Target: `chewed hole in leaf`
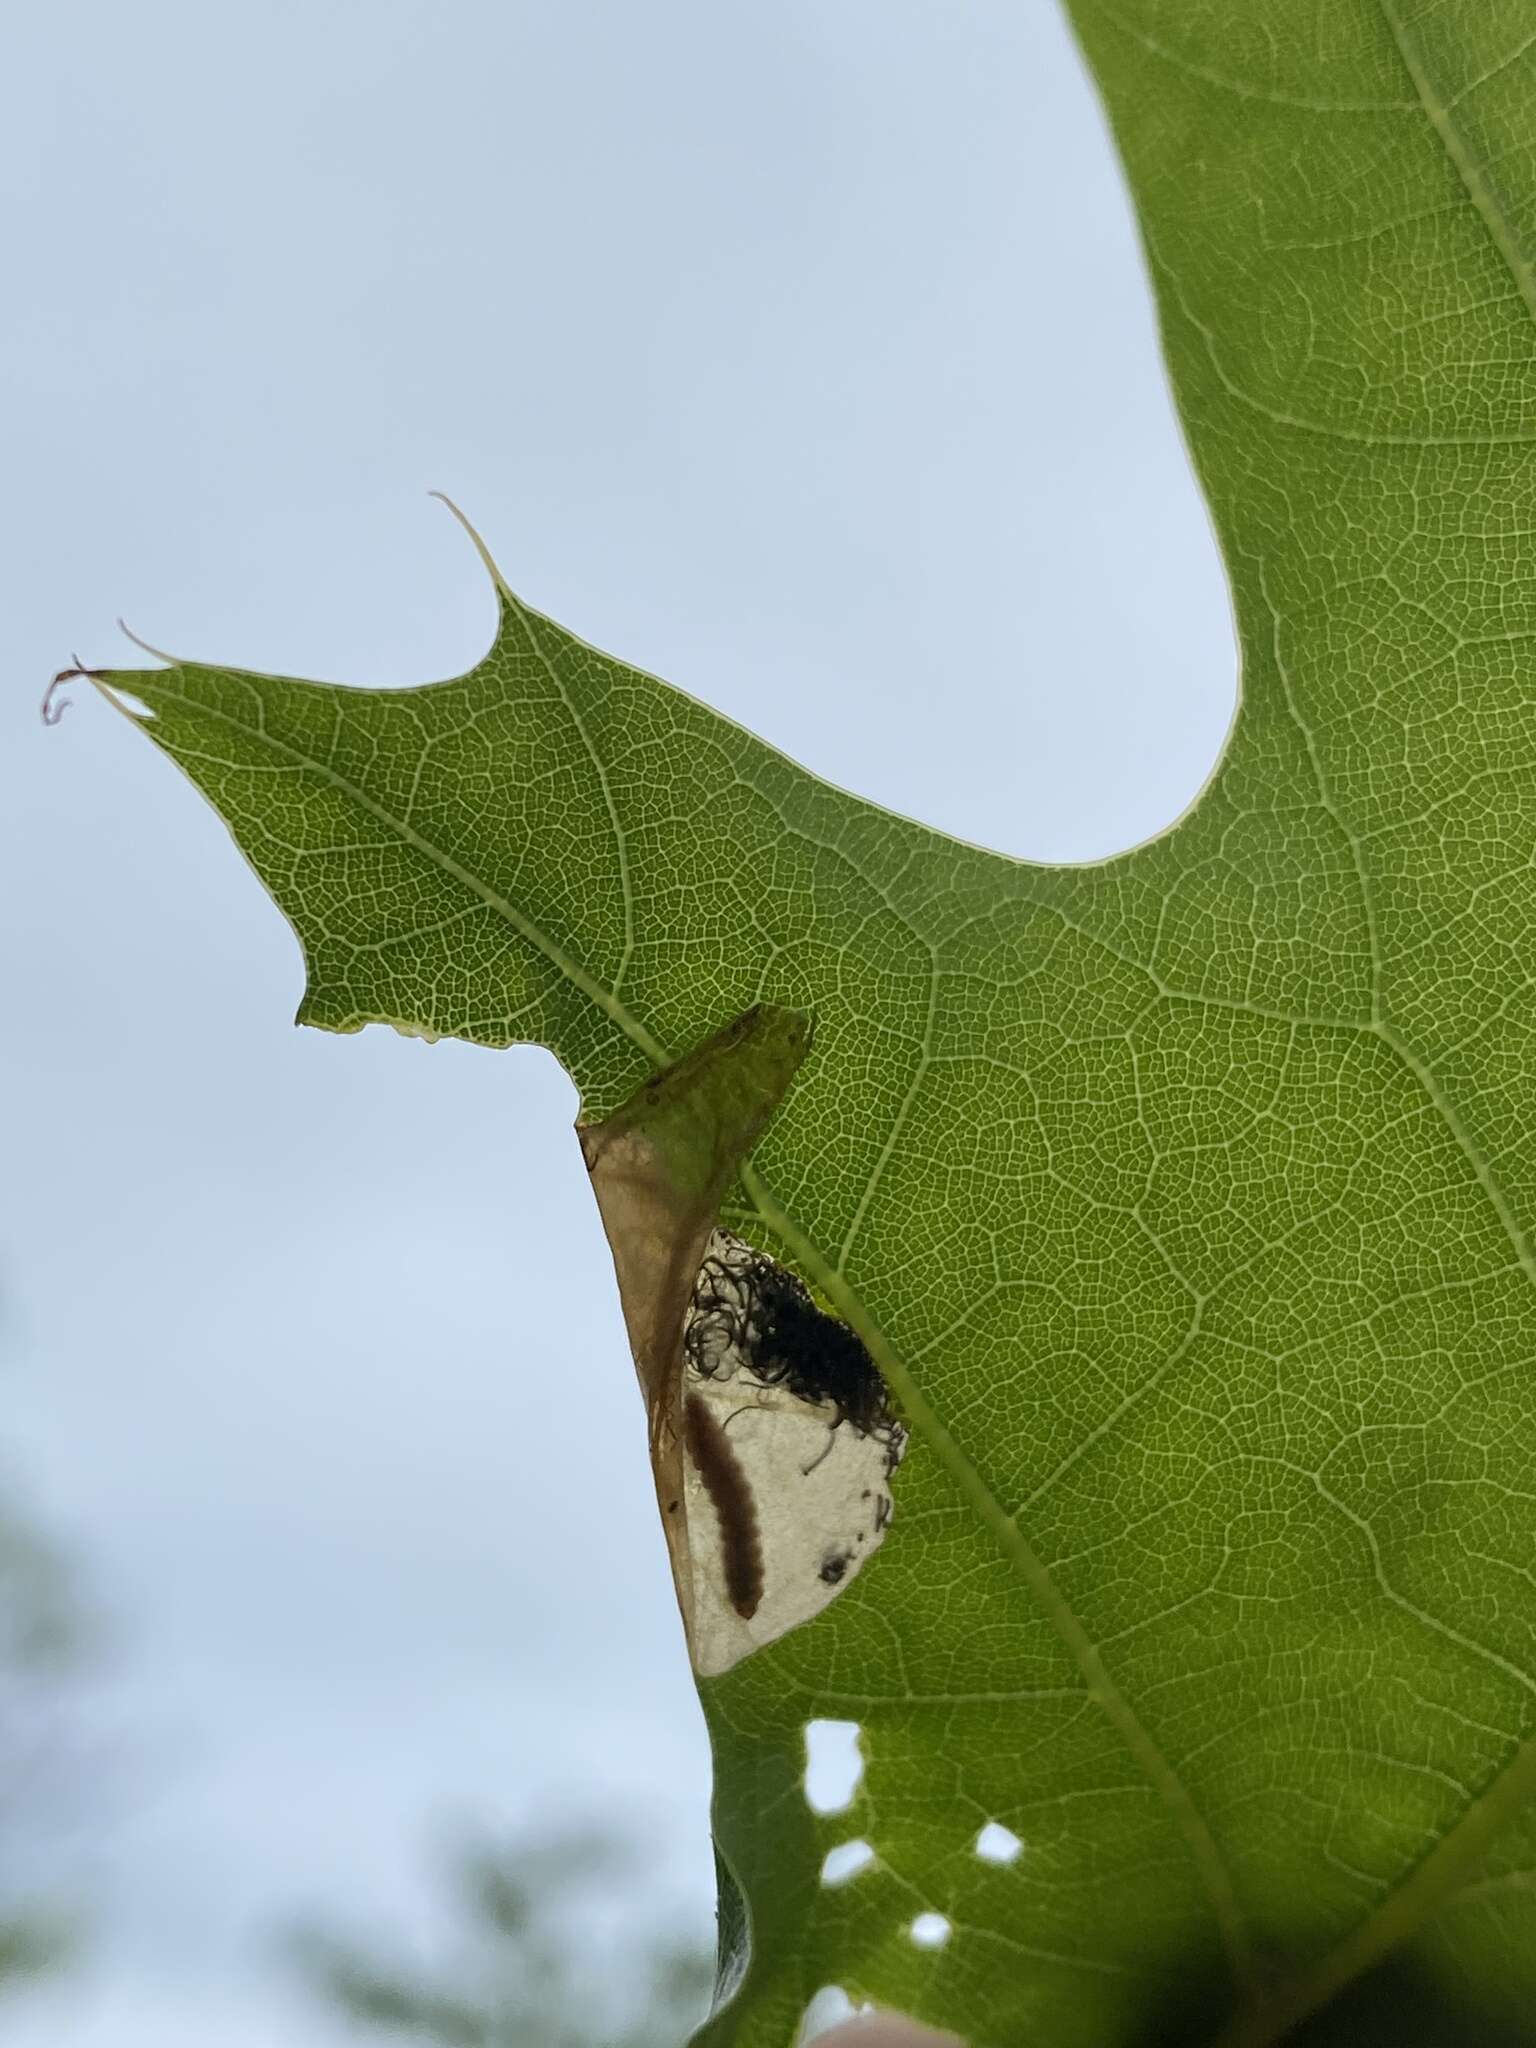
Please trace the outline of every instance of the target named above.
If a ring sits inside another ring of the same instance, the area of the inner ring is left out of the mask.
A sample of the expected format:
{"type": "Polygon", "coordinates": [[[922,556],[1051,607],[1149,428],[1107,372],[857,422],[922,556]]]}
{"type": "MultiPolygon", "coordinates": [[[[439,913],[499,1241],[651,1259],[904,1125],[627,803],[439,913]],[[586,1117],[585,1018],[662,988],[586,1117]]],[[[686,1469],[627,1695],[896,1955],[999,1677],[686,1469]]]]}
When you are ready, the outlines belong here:
{"type": "Polygon", "coordinates": [[[825,1856],[821,1870],[821,1883],[826,1887],[834,1887],[846,1883],[866,1869],[875,1861],[875,1853],[868,1840],[854,1839],[835,1845],[825,1856]]]}
{"type": "Polygon", "coordinates": [[[818,1719],[805,1724],[807,1760],[804,1782],[806,1801],[815,1813],[827,1815],[847,1810],[855,1798],[864,1770],[861,1726],[855,1722],[818,1719]]]}
{"type": "Polygon", "coordinates": [[[980,1861],[998,1865],[1007,1865],[1016,1861],[1023,1851],[1024,1843],[1012,1830],[995,1821],[989,1821],[979,1832],[974,1845],[974,1853],[980,1861]]]}
{"type": "Polygon", "coordinates": [[[936,1950],[945,1946],[951,1937],[953,1930],[951,1922],[943,1915],[932,1911],[925,1911],[914,1918],[908,1929],[909,1938],[915,1946],[928,1950],[936,1950]]]}
{"type": "Polygon", "coordinates": [[[841,1986],[825,1985],[816,1992],[806,2007],[796,2039],[795,2048],[806,2048],[832,2028],[870,2008],[857,2006],[841,1986]]]}

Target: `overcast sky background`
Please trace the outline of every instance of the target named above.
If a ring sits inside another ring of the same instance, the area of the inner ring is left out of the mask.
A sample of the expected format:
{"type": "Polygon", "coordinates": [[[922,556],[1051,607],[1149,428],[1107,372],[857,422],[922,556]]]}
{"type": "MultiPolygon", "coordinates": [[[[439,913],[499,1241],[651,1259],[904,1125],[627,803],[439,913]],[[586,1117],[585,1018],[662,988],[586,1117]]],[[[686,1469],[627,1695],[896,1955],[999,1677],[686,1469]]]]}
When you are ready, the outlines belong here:
{"type": "Polygon", "coordinates": [[[482,653],[494,615],[484,571],[429,487],[452,493],[530,602],[875,800],[1024,857],[1099,857],[1168,824],[1209,772],[1235,684],[1226,592],[1164,387],[1140,259],[1097,105],[1047,0],[770,0],[347,0],[212,8],[203,0],[56,0],[10,21],[0,131],[8,308],[0,343],[4,492],[5,1184],[0,1193],[0,1477],[67,1543],[110,1630],[92,1706],[99,1756],[76,1852],[102,1921],[90,1968],[3,2016],[8,2048],[328,2048],[343,2036],[272,1971],[272,1925],[312,1908],[425,1943],[433,1931],[430,1849],[446,1828],[597,1816],[650,1832],[660,1913],[708,1929],[707,1762],[646,1471],[642,1417],[564,1078],[547,1055],[294,1031],[298,948],[210,812],[150,746],[93,700],[44,732],[36,703],[62,661],[137,662],[112,620],[185,654],[319,677],[403,685],[461,671],[482,653]]]}

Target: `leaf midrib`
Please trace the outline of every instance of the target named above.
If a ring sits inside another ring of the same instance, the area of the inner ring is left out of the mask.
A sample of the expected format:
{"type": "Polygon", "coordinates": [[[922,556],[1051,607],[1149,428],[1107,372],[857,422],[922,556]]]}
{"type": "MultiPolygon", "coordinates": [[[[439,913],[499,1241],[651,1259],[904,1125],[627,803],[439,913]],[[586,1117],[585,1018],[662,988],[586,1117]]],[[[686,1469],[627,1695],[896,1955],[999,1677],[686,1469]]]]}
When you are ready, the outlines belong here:
{"type": "Polygon", "coordinates": [[[1485,174],[1453,118],[1451,103],[1439,92],[1421,52],[1399,14],[1395,0],[1378,0],[1380,11],[1425,114],[1445,150],[1495,248],[1511,274],[1531,316],[1536,321],[1536,274],[1520,245],[1520,241],[1485,174]]]}

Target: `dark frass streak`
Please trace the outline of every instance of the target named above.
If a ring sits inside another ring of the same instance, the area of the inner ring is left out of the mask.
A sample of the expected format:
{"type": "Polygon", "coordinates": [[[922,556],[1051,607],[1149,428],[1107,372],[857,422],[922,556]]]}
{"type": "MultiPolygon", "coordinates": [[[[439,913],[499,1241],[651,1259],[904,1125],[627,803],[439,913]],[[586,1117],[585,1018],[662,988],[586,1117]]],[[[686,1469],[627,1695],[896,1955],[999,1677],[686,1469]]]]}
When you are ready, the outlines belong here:
{"type": "Polygon", "coordinates": [[[684,1409],[684,1442],[718,1518],[726,1586],[732,1607],[744,1621],[756,1613],[764,1590],[764,1562],[756,1511],[749,1483],[721,1425],[717,1423],[704,1400],[697,1394],[688,1394],[684,1409]]]}
{"type": "Polygon", "coordinates": [[[721,1376],[732,1356],[741,1358],[748,1376],[760,1386],[781,1386],[807,1406],[830,1405],[834,1411],[823,1458],[831,1448],[831,1435],[846,1421],[861,1436],[875,1435],[890,1451],[888,1470],[899,1461],[906,1435],[892,1413],[885,1384],[860,1338],[845,1322],[819,1308],[802,1282],[776,1262],[741,1245],[742,1258],[734,1264],[714,1252],[705,1259],[696,1283],[685,1354],[693,1370],[706,1379],[721,1376]]]}

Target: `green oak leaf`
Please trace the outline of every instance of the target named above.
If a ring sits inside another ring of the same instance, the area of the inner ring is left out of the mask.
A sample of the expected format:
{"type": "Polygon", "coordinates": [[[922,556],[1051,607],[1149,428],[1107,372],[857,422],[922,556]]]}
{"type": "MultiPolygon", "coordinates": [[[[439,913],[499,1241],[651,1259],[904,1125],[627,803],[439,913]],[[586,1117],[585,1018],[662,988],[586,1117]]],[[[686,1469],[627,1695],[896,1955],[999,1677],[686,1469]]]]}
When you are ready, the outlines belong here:
{"type": "Polygon", "coordinates": [[[816,1043],[731,1199],[731,1227],[780,1254],[866,1334],[913,1430],[890,1541],[826,1613],[701,1687],[715,1747],[724,1929],[739,1984],[700,2039],[785,2048],[811,1993],[828,1981],[958,2030],[978,2048],[1191,2039],[1260,2048],[1395,1952],[1429,2007],[1468,1985],[1516,2015],[1536,1993],[1536,1349],[1533,857],[1536,853],[1536,329],[1536,37],[1516,0],[1077,0],[1072,12],[1106,101],[1140,214],[1178,399],[1230,572],[1242,647],[1242,700],[1222,762],[1195,806],[1157,841],[1092,867],[1031,866],[956,842],[820,781],[697,702],[585,644],[502,590],[495,644],[468,676],[403,693],[327,686],[187,664],[119,677],[147,707],[144,728],[214,802],[305,947],[304,1022],[346,1032],[368,1022],[554,1050],[593,1117],[758,1002],[814,1013],[816,1043]],[[867,1769],[851,1810],[823,1816],[803,1797],[804,1726],[818,1716],[860,1723],[867,1769]],[[826,1850],[852,1836],[874,1846],[874,1865],[837,1888],[818,1881],[826,1850]],[[1006,1867],[973,1853],[989,1820],[1025,1845],[1006,1867]],[[921,1911],[948,1918],[948,1944],[923,1950],[907,1931],[921,1911]]]}

